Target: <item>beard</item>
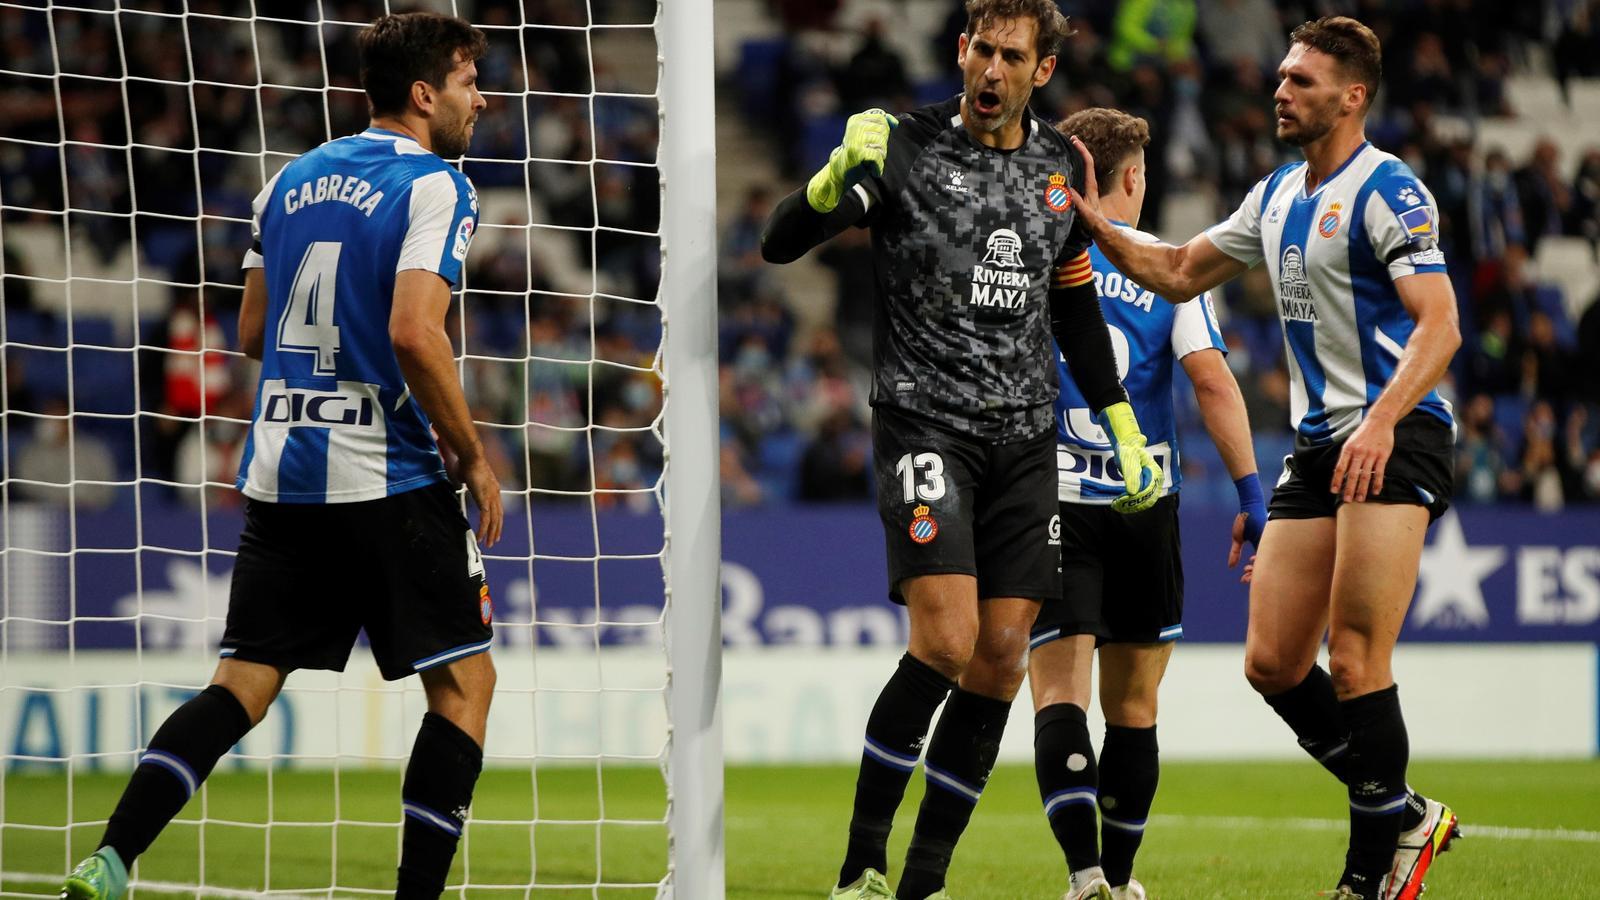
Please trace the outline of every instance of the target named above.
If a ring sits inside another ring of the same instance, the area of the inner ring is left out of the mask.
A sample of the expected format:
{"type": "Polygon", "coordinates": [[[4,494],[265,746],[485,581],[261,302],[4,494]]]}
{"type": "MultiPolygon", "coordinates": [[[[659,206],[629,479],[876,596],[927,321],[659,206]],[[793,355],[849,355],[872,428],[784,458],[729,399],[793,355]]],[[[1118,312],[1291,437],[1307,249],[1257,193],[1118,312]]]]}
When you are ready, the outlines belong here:
{"type": "Polygon", "coordinates": [[[1294,130],[1286,130],[1285,126],[1279,125],[1276,130],[1277,139],[1294,146],[1303,147],[1324,137],[1332,131],[1337,119],[1330,110],[1327,114],[1310,118],[1296,117],[1289,127],[1294,130]]]}
{"type": "MultiPolygon", "coordinates": [[[[989,133],[998,132],[1017,118],[1026,102],[1027,94],[1005,98],[1001,98],[997,109],[990,113],[984,114],[978,112],[974,103],[969,99],[967,106],[970,123],[980,130],[989,133]]],[[[992,94],[999,98],[999,92],[969,86],[967,90],[967,98],[976,98],[982,93],[992,94]]]]}
{"type": "Polygon", "coordinates": [[[431,131],[430,136],[434,152],[443,159],[455,159],[464,155],[470,145],[471,133],[471,117],[464,116],[459,119],[448,123],[442,122],[437,130],[431,131]]]}

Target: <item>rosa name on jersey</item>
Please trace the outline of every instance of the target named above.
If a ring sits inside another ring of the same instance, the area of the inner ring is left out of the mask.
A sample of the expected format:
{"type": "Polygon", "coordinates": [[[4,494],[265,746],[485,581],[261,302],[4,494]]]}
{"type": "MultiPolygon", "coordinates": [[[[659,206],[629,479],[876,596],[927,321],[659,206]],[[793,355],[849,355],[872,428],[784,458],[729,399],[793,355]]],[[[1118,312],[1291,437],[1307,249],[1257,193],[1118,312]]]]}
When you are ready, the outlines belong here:
{"type": "Polygon", "coordinates": [[[985,258],[972,269],[970,305],[1004,309],[1020,309],[1024,305],[1032,285],[1030,275],[1023,268],[1021,257],[1022,241],[1016,232],[1006,227],[992,231],[987,240],[985,258]]]}

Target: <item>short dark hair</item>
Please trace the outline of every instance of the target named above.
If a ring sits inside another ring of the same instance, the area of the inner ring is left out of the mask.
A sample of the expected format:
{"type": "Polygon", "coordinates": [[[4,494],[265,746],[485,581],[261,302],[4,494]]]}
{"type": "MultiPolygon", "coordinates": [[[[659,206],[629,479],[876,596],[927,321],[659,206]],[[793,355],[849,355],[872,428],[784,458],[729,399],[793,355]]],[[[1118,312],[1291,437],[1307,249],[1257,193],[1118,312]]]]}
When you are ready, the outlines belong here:
{"type": "Polygon", "coordinates": [[[1055,0],[966,0],[967,24],[964,32],[970,40],[980,28],[991,20],[1030,17],[1037,22],[1036,53],[1039,60],[1056,55],[1065,39],[1072,33],[1068,19],[1061,12],[1055,0]]]}
{"type": "Polygon", "coordinates": [[[1381,48],[1379,39],[1368,26],[1352,18],[1341,16],[1332,16],[1306,22],[1295,29],[1290,36],[1291,44],[1298,43],[1335,58],[1353,80],[1363,83],[1366,88],[1366,105],[1369,109],[1379,89],[1381,77],[1381,48]]]}
{"type": "Polygon", "coordinates": [[[1095,159],[1096,179],[1103,185],[1108,182],[1117,168],[1150,143],[1150,132],[1147,120],[1116,109],[1096,107],[1078,111],[1060,122],[1056,128],[1063,134],[1078,136],[1095,159]]]}
{"type": "Polygon", "coordinates": [[[413,83],[420,80],[440,89],[457,64],[458,50],[466,62],[482,57],[487,49],[487,40],[482,32],[463,19],[424,12],[381,16],[359,35],[360,77],[373,115],[393,115],[405,112],[413,83]]]}

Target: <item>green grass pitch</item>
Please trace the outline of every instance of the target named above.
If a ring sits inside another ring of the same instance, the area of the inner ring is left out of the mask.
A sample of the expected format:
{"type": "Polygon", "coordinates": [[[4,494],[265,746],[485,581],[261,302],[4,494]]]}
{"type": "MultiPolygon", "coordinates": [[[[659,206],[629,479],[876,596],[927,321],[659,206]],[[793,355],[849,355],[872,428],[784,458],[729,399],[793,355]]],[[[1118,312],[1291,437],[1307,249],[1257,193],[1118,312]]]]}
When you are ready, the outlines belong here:
{"type": "MultiPolygon", "coordinates": [[[[1168,763],[1136,872],[1155,898],[1308,898],[1329,887],[1339,871],[1344,839],[1342,790],[1310,762],[1256,763],[1168,763]]],[[[470,883],[469,897],[529,896],[540,898],[651,897],[653,890],[606,888],[606,884],[655,882],[665,866],[664,782],[654,769],[543,768],[536,774],[491,769],[479,784],[465,851],[458,856],[451,883],[470,883]]],[[[390,886],[397,853],[398,772],[274,772],[269,796],[266,774],[229,772],[223,766],[206,796],[205,882],[242,897],[269,887],[327,894],[329,885],[379,890],[390,886]]],[[[1463,817],[1467,837],[1433,869],[1428,900],[1525,896],[1600,898],[1600,762],[1417,762],[1410,769],[1412,784],[1451,803],[1463,817]]],[[[822,898],[837,869],[855,768],[829,767],[731,767],[727,772],[727,880],[730,898],[822,898]]],[[[1010,765],[996,771],[954,860],[949,888],[958,900],[1060,897],[1065,868],[1043,820],[1030,767],[1010,765]]],[[[23,827],[65,825],[69,784],[64,775],[13,771],[3,779],[4,827],[0,832],[0,896],[49,896],[71,860],[90,851],[124,779],[120,774],[78,774],[70,786],[77,825],[71,832],[23,827]],[[28,873],[52,873],[53,883],[27,879],[28,873]]],[[[150,882],[196,883],[201,837],[198,799],[140,862],[139,877],[150,882]]],[[[898,871],[923,781],[917,777],[901,812],[890,848],[891,867],[898,871]]]]}

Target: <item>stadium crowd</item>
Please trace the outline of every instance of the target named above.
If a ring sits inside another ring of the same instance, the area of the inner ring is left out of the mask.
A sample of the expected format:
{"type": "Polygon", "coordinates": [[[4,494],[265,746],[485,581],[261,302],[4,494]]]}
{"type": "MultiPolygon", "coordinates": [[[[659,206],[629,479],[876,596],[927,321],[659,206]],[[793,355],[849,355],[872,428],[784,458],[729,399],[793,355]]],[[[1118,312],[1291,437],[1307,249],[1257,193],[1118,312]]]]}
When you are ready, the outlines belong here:
{"type": "MultiPolygon", "coordinates": [[[[1559,288],[1537,281],[1529,267],[1542,237],[1567,234],[1600,241],[1600,147],[1563,162],[1554,142],[1541,140],[1526,160],[1476,140],[1479,124],[1516,114],[1506,87],[1512,75],[1546,73],[1565,90],[1572,79],[1600,76],[1600,35],[1593,23],[1600,4],[1579,0],[1508,5],[1477,0],[1126,0],[1062,0],[1075,28],[1050,84],[1035,95],[1035,111],[1052,120],[1089,106],[1115,106],[1141,115],[1152,124],[1144,229],[1160,230],[1165,199],[1204,187],[1215,199],[1214,220],[1224,218],[1254,183],[1293,155],[1273,137],[1275,72],[1293,25],[1319,15],[1348,14],[1370,24],[1384,43],[1384,80],[1368,137],[1405,159],[1433,190],[1440,208],[1445,249],[1461,306],[1464,346],[1443,389],[1458,410],[1458,503],[1530,502],[1545,510],[1600,498],[1600,305],[1583,296],[1574,317],[1559,288]]],[[[770,4],[787,28],[786,38],[748,53],[735,87],[745,92],[744,109],[784,111],[781,116],[750,115],[750,124],[769,129],[775,146],[786,149],[785,176],[797,184],[820,160],[847,114],[872,105],[901,110],[955,93],[960,83],[945,79],[914,83],[910,55],[885,42],[877,4],[864,0],[817,3],[776,1],[770,4]],[[853,53],[832,57],[806,35],[842,28],[856,22],[853,53]]],[[[1280,330],[1264,270],[1257,269],[1226,287],[1222,305],[1231,363],[1249,402],[1261,465],[1270,475],[1288,446],[1288,379],[1280,330]]],[[[858,242],[840,241],[823,260],[839,278],[835,346],[868,347],[872,283],[869,259],[858,242]]],[[[747,459],[760,466],[783,431],[769,411],[794,385],[770,382],[763,401],[740,402],[731,432],[744,438],[747,459]]],[[[778,307],[773,288],[753,270],[723,281],[722,303],[729,310],[778,307]]],[[[1203,450],[1185,457],[1185,468],[1216,477],[1186,479],[1185,494],[1198,501],[1232,502],[1219,463],[1203,450]]],[[[925,49],[932,60],[948,57],[965,22],[961,2],[951,0],[947,19],[925,49]]],[[[845,431],[820,432],[812,446],[861,446],[866,422],[857,414],[845,431]]],[[[1204,444],[1190,393],[1177,391],[1187,446],[1204,444]]],[[[789,348],[788,359],[810,360],[813,343],[789,348]]],[[[737,379],[743,346],[724,346],[737,379]]],[[[742,241],[743,219],[729,225],[729,247],[742,241]]],[[[771,337],[786,332],[768,328],[765,353],[784,356],[771,337]]],[[[771,202],[760,192],[748,200],[752,210],[771,202]]],[[[836,406],[860,411],[860,397],[836,406]]]]}
{"type": "MultiPolygon", "coordinates": [[[[1574,160],[1545,140],[1523,159],[1477,140],[1477,124],[1514,114],[1507,79],[1541,70],[1560,82],[1600,76],[1600,2],[1566,0],[1504,4],[1475,0],[1062,0],[1077,30],[1034,108],[1049,119],[1092,105],[1115,105],[1149,119],[1153,130],[1144,228],[1159,230],[1165,201],[1204,189],[1218,218],[1292,150],[1274,142],[1271,92],[1289,28],[1311,16],[1343,12],[1371,24],[1385,44],[1385,77],[1369,137],[1405,158],[1436,194],[1466,339],[1445,388],[1459,415],[1457,503],[1531,502],[1546,510],[1600,499],[1600,304],[1570,302],[1531,272],[1540,239],[1556,234],[1600,240],[1600,146],[1574,160]]],[[[133,246],[144,276],[172,283],[170,309],[142,314],[134,378],[125,353],[54,352],[7,348],[4,403],[8,416],[11,475],[65,481],[66,427],[44,416],[65,412],[70,377],[77,409],[139,417],[77,419],[75,470],[131,479],[136,453],[145,474],[177,485],[231,481],[254,391],[253,368],[242,357],[198,351],[232,347],[250,200],[263,179],[262,150],[291,155],[365,126],[350,25],[322,24],[311,0],[257,0],[258,27],[190,15],[181,49],[172,41],[175,4],[151,0],[111,13],[0,8],[0,229],[71,220],[73,240],[109,261],[133,246]]],[[[492,28],[480,80],[491,93],[465,167],[484,197],[483,221],[453,333],[466,356],[467,396],[499,440],[491,442],[503,486],[553,499],[600,488],[599,503],[648,505],[661,465],[660,390],[651,365],[659,341],[657,224],[656,117],[653,100],[584,95],[626,91],[600,54],[590,60],[580,0],[480,0],[460,4],[463,15],[492,28]]],[[[866,233],[846,234],[818,253],[835,282],[834,298],[798,296],[786,276],[759,261],[759,231],[779,191],[800,183],[840,131],[843,116],[871,105],[903,110],[959,91],[949,77],[912,78],[950,55],[965,18],[958,0],[926,44],[908,48],[885,30],[900,0],[767,0],[781,37],[748,42],[724,90],[782,165],[723,221],[719,275],[723,486],[728,505],[866,499],[871,493],[866,392],[874,282],[866,233]],[[831,326],[804,324],[796,309],[832,300],[831,326]],[[819,37],[848,51],[818,54],[819,37]]],[[[1264,472],[1289,445],[1284,348],[1263,271],[1227,286],[1221,305],[1232,366],[1247,396],[1264,472]]],[[[59,348],[112,332],[109,324],[61,316],[35,298],[29,260],[5,243],[6,340],[59,348]]],[[[1185,457],[1191,502],[1232,503],[1231,485],[1204,449],[1185,457]]],[[[364,22],[371,3],[321,3],[326,21],[364,22]]],[[[1179,389],[1181,424],[1191,448],[1204,433],[1188,392],[1179,389]]],[[[190,13],[235,15],[222,0],[190,0],[190,13]]],[[[648,22],[650,4],[620,4],[627,21],[648,22]]],[[[115,502],[116,491],[79,493],[78,503],[115,502]]]]}

